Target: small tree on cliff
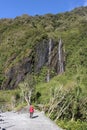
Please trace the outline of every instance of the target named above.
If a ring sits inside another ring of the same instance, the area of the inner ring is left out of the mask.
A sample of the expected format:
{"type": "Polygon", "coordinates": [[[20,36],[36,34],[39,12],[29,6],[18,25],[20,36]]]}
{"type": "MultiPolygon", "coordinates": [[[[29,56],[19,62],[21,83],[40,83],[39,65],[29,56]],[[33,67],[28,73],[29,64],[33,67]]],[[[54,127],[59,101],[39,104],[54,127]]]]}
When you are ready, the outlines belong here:
{"type": "Polygon", "coordinates": [[[27,77],[23,82],[19,84],[20,90],[21,88],[21,93],[22,101],[25,100],[29,106],[31,102],[31,97],[35,89],[35,80],[33,75],[31,75],[27,76],[27,77]]]}

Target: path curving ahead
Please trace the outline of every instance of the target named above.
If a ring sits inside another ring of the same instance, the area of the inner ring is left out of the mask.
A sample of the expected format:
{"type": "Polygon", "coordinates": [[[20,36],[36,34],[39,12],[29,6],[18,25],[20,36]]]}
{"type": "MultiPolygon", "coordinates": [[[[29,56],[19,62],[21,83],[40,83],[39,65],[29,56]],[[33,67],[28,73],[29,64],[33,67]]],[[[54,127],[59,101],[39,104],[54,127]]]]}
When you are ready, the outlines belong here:
{"type": "Polygon", "coordinates": [[[4,127],[5,129],[6,130],[63,130],[60,128],[53,122],[48,118],[45,116],[43,112],[39,112],[35,111],[35,112],[32,119],[29,118],[29,113],[23,113],[13,112],[9,112],[1,113],[0,116],[1,114],[0,119],[1,119],[0,121],[0,125],[1,129],[0,130],[2,129],[3,130],[4,127]]]}

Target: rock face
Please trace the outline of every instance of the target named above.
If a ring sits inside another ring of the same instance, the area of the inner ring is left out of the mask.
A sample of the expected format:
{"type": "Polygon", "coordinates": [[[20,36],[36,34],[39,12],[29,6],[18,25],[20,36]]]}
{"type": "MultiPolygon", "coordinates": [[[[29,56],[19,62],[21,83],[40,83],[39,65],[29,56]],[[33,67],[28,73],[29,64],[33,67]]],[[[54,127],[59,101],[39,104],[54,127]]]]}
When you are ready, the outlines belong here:
{"type": "Polygon", "coordinates": [[[35,54],[34,67],[34,71],[37,72],[41,69],[40,68],[48,62],[48,57],[49,47],[48,42],[50,41],[46,40],[42,40],[44,41],[40,43],[36,46],[35,50],[35,54]]]}
{"type": "Polygon", "coordinates": [[[31,59],[29,58],[27,58],[23,60],[21,64],[18,65],[13,67],[5,74],[6,76],[7,81],[6,79],[2,86],[2,88],[7,88],[12,89],[16,87],[20,81],[22,81],[27,73],[31,73],[32,69],[31,64],[31,59]]]}
{"type": "MultiPolygon", "coordinates": [[[[45,38],[43,41],[38,43],[33,49],[30,55],[21,61],[21,63],[17,63],[19,64],[14,66],[9,70],[7,71],[5,75],[6,77],[6,78],[2,85],[2,88],[12,89],[16,87],[17,87],[18,83],[24,79],[27,73],[28,74],[29,74],[33,72],[36,73],[36,72],[40,72],[40,70],[44,65],[49,66],[49,40],[45,40],[45,38]]],[[[55,71],[58,71],[56,70],[61,71],[59,70],[58,69],[59,65],[58,64],[58,49],[56,49],[57,47],[55,46],[58,46],[58,43],[55,43],[52,39],[51,42],[51,48],[50,57],[51,55],[50,66],[51,68],[55,68],[55,71]]],[[[60,58],[64,59],[62,54],[61,55],[62,57],[60,58]]],[[[63,61],[62,62],[63,64],[63,61]]]]}

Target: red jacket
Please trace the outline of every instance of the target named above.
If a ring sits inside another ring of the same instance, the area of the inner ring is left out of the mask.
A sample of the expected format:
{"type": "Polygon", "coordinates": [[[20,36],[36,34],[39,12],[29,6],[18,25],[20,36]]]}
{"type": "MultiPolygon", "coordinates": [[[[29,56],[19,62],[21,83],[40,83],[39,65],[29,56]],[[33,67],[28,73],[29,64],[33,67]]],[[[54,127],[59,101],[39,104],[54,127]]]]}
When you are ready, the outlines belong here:
{"type": "Polygon", "coordinates": [[[34,112],[34,110],[33,106],[30,106],[29,111],[30,113],[34,112]]]}

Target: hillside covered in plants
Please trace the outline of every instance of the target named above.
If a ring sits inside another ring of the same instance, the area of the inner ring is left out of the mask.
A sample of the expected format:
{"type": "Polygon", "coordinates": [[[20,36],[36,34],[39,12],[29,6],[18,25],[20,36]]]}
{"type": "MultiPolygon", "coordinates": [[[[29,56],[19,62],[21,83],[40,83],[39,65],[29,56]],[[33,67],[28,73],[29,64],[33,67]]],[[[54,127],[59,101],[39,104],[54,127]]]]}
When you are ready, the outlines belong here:
{"type": "MultiPolygon", "coordinates": [[[[13,96],[13,90],[14,91],[20,87],[20,90],[18,92],[14,92],[16,94],[17,104],[18,106],[19,98],[21,97],[19,93],[21,89],[24,91],[26,85],[23,86],[22,83],[26,80],[28,76],[33,75],[35,79],[35,92],[33,96],[32,101],[37,104],[44,104],[45,110],[50,118],[56,121],[59,119],[65,120],[63,119],[82,120],[87,121],[87,102],[86,98],[87,90],[87,7],[82,7],[71,10],[73,11],[54,15],[52,14],[48,14],[40,16],[39,15],[33,16],[28,16],[27,14],[17,17],[13,19],[0,19],[0,91],[1,89],[0,95],[3,95],[5,89],[9,99],[6,99],[6,97],[0,96],[0,102],[6,101],[5,102],[11,98],[8,96],[13,96]]],[[[34,86],[29,83],[28,85],[34,86]]],[[[31,79],[27,79],[29,80],[31,81],[31,79]]]]}
{"type": "MultiPolygon", "coordinates": [[[[47,53],[48,54],[48,50],[46,50],[48,45],[48,43],[50,38],[55,42],[55,50],[57,47],[56,47],[60,38],[61,38],[63,43],[63,49],[65,53],[65,72],[72,76],[72,74],[79,73],[79,75],[84,75],[82,81],[85,84],[86,84],[86,73],[87,73],[86,67],[87,67],[87,52],[86,51],[87,50],[87,7],[81,7],[73,10],[73,11],[60,14],[52,15],[52,14],[46,14],[47,15],[39,16],[38,15],[33,17],[32,16],[23,15],[14,19],[0,19],[0,86],[3,86],[1,88],[5,87],[9,88],[9,83],[12,89],[13,88],[17,86],[18,82],[25,77],[25,75],[30,72],[31,72],[31,69],[29,68],[29,64],[35,64],[33,65],[34,70],[33,70],[34,72],[39,71],[43,66],[48,66],[46,64],[48,58],[46,56],[43,56],[44,54],[42,54],[42,57],[40,57],[38,55],[41,55],[39,53],[47,53]],[[43,58],[42,57],[46,58],[46,60],[43,61],[43,58]],[[36,54],[36,50],[38,51],[39,50],[38,54],[36,54]],[[43,43],[44,40],[46,42],[46,44],[43,43]],[[40,51],[44,49],[44,52],[40,51]],[[42,61],[40,61],[40,58],[42,58],[42,61]],[[30,63],[29,61],[33,62],[33,63],[30,63]],[[40,64],[39,62],[44,62],[40,64]],[[15,78],[14,78],[14,74],[15,74],[15,78]],[[18,82],[15,81],[18,80],[18,82]],[[42,46],[44,47],[42,48],[42,46]],[[44,48],[46,48],[45,50],[44,48]],[[36,55],[38,56],[36,57],[36,55]],[[25,71],[24,73],[23,71],[25,71]]],[[[54,54],[54,59],[56,54],[54,54]]],[[[53,52],[53,53],[56,53],[56,51],[53,52]]],[[[53,64],[55,64],[55,60],[53,64]]],[[[54,67],[55,65],[53,65],[54,67]]],[[[52,64],[51,64],[52,67],[52,64]]]]}

